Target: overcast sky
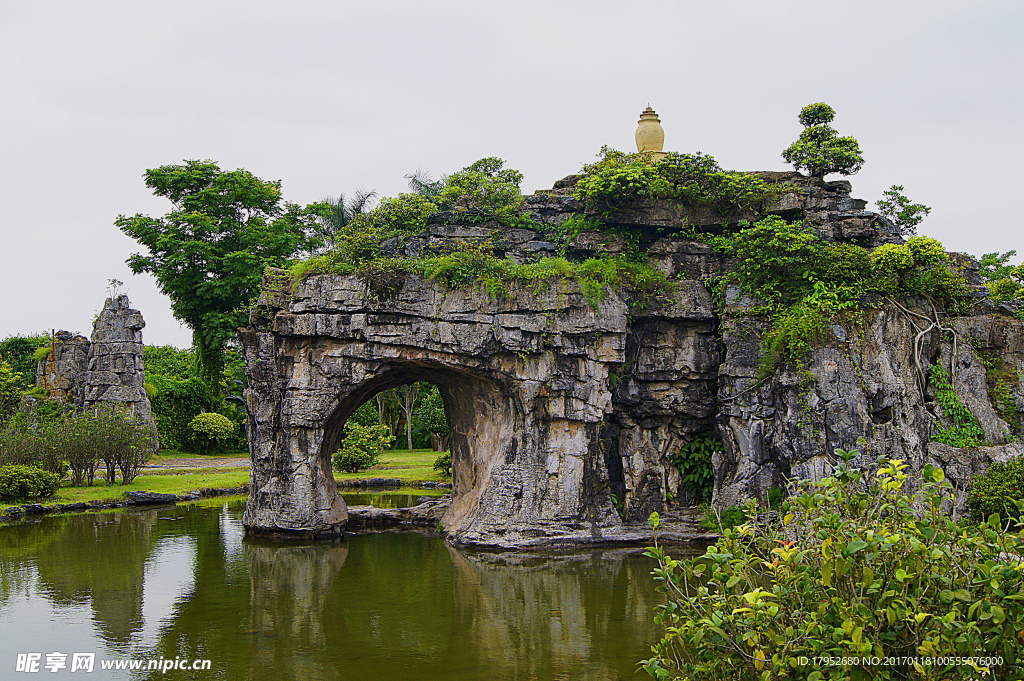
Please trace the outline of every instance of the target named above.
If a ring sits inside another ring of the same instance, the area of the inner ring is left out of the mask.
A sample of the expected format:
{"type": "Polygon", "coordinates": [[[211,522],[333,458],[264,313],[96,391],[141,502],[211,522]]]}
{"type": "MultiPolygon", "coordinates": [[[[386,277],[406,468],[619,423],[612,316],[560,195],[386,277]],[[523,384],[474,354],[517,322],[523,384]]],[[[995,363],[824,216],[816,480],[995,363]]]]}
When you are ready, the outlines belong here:
{"type": "Polygon", "coordinates": [[[97,0],[0,0],[0,232],[2,244],[0,337],[62,328],[89,334],[111,278],[123,280],[132,302],[146,317],[145,342],[188,347],[191,333],[176,321],[150,275],[132,276],[124,260],[139,247],[112,225],[118,214],[164,215],[171,204],[150,194],[141,180],[145,169],[189,159],[213,159],[224,169],[245,168],[264,179],[282,179],[285,199],[302,204],[363,188],[391,196],[405,189],[404,175],[418,168],[447,174],[485,156],[499,156],[524,173],[523,192],[541,189],[593,160],[603,144],[630,151],[639,114],[648,103],[659,113],[666,132],[666,150],[710,153],[729,170],[787,169],[779,153],[800,134],[797,112],[806,104],[824,100],[837,110],[834,128],[859,140],[866,162],[854,182],[854,195],[874,203],[889,185],[902,184],[911,198],[934,208],[919,230],[942,241],[948,249],[973,253],[1024,249],[1020,203],[1024,151],[1022,67],[1024,4],[1018,0],[897,2],[864,0],[685,1],[630,3],[597,1],[309,1],[218,0],[153,2],[97,0]]]}

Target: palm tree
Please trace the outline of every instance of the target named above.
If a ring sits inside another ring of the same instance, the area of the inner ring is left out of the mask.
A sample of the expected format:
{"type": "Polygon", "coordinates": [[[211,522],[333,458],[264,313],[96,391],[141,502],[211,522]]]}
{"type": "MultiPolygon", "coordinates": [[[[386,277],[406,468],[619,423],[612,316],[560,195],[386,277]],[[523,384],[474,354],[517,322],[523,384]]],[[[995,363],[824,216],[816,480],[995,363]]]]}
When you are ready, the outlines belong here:
{"type": "Polygon", "coordinates": [[[438,181],[432,181],[430,173],[418,168],[415,172],[405,175],[409,187],[413,192],[422,196],[430,200],[434,200],[445,186],[445,178],[443,175],[438,181]]]}
{"type": "Polygon", "coordinates": [[[347,201],[343,193],[336,198],[328,196],[324,201],[327,210],[321,216],[319,234],[327,248],[332,249],[336,247],[338,237],[345,232],[346,227],[358,215],[369,211],[371,202],[377,195],[377,191],[367,191],[358,190],[352,199],[347,201]]]}

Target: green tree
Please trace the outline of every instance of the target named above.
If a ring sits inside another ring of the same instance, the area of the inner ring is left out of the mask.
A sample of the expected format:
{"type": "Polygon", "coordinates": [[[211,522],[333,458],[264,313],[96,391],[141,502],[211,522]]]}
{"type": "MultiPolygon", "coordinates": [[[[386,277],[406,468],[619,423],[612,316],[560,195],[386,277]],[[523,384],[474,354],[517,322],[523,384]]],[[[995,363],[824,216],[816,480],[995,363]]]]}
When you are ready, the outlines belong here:
{"type": "Polygon", "coordinates": [[[814,103],[803,108],[798,117],[800,122],[805,128],[796,142],[782,152],[783,158],[798,170],[805,170],[813,177],[821,178],[831,173],[850,175],[859,171],[864,161],[857,140],[852,137],[840,137],[835,129],[828,125],[833,120],[835,113],[834,109],[825,103],[814,103]]]}
{"type": "Polygon", "coordinates": [[[1001,254],[997,252],[984,254],[979,261],[980,269],[979,274],[987,281],[992,281],[1005,278],[1010,277],[1017,268],[1016,266],[1008,264],[1010,259],[1017,255],[1016,249],[1001,254]]]}
{"type": "Polygon", "coordinates": [[[894,185],[883,193],[883,198],[876,202],[880,214],[891,220],[899,230],[901,235],[906,236],[916,234],[917,226],[930,212],[931,208],[924,205],[911,203],[910,199],[903,194],[904,189],[903,185],[894,185]]]}
{"type": "Polygon", "coordinates": [[[1016,255],[1016,251],[1012,250],[1001,254],[997,252],[984,254],[979,262],[980,266],[979,274],[985,279],[985,284],[989,291],[992,301],[998,303],[1018,299],[1024,299],[1024,265],[1011,265],[1008,261],[1016,255]]]}
{"type": "Polygon", "coordinates": [[[145,185],[173,203],[173,210],[162,218],[119,215],[114,224],[149,250],[147,254],[134,254],[126,261],[134,273],[152,272],[162,292],[169,296],[174,315],[191,328],[201,376],[219,396],[225,346],[247,318],[246,305],[257,296],[265,267],[282,265],[289,257],[310,245],[318,216],[317,207],[282,204],[280,181],[264,181],[245,170],[223,171],[212,161],[187,160],[183,165],[167,165],[145,171],[145,185]]]}
{"type": "Polygon", "coordinates": [[[22,387],[23,380],[21,375],[13,371],[6,362],[0,359],[0,429],[4,425],[10,416],[17,408],[23,394],[22,387]]]}
{"type": "Polygon", "coordinates": [[[13,372],[20,375],[20,388],[27,390],[34,385],[37,360],[34,356],[35,351],[42,347],[49,347],[51,340],[49,334],[37,334],[29,336],[11,336],[0,342],[0,360],[7,362],[13,372]]]}

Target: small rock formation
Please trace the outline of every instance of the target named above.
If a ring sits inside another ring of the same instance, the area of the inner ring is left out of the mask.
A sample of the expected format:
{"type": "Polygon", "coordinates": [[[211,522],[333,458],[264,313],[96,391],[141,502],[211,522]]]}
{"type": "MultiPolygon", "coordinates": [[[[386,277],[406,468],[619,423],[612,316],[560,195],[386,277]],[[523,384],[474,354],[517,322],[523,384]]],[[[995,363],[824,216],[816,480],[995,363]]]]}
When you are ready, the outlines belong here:
{"type": "Polygon", "coordinates": [[[49,397],[68,404],[80,404],[82,399],[81,387],[81,377],[87,364],[90,342],[86,337],[63,330],[55,332],[51,346],[51,350],[47,357],[37,363],[36,385],[45,389],[49,397]]]}
{"type": "MultiPolygon", "coordinates": [[[[981,352],[1024,377],[1024,321],[994,315],[979,291],[977,314],[952,321],[964,342],[955,343],[914,316],[929,312],[924,300],[907,300],[866,311],[862,326],[834,327],[830,338],[809,357],[805,373],[783,371],[764,383],[755,379],[767,320],[756,312],[757,302],[733,289],[717,310],[707,283],[735,266],[729,257],[682,235],[691,227],[714,232],[757,217],[650,199],[603,219],[636,235],[654,266],[679,283],[673,298],[644,300],[611,292],[595,309],[572,281],[539,292],[524,284],[495,299],[482,290],[449,291],[419,276],[400,273],[370,278],[319,273],[293,285],[284,273],[270,274],[248,327],[240,331],[249,381],[247,393],[252,479],[244,523],[251,534],[332,535],[344,530],[349,516],[332,477],[330,455],[338,446],[346,418],[379,391],[415,380],[438,384],[450,423],[454,478],[452,500],[441,521],[442,532],[453,542],[504,547],[622,539],[652,512],[692,498],[671,460],[679,446],[700,435],[720,436],[725,450],[715,461],[715,504],[730,505],[752,497],[764,504],[768,491],[789,477],[822,478],[832,470],[835,448],[853,449],[865,437],[864,457],[882,454],[907,460],[916,472],[929,462],[943,466],[961,494],[969,478],[993,462],[1021,453],[1021,445],[1008,442],[1011,426],[1020,433],[1024,392],[1018,379],[1008,387],[1017,403],[1016,424],[1007,424],[991,406],[981,352]],[[930,441],[945,418],[914,357],[926,367],[939,357],[952,362],[957,393],[979,418],[990,446],[961,451],[930,441]]],[[[767,179],[794,185],[768,212],[809,224],[822,239],[871,247],[902,241],[895,226],[851,197],[848,181],[826,182],[794,173],[759,173],[767,179]]],[[[452,213],[436,213],[424,233],[384,243],[385,255],[419,257],[446,252],[462,241],[490,240],[498,256],[525,262],[557,251],[539,230],[461,223],[452,213]]],[[[572,176],[523,202],[535,222],[554,228],[584,207],[571,196],[572,176]]],[[[592,231],[570,241],[564,255],[572,261],[625,250],[622,236],[592,231]]]]}
{"type": "Polygon", "coordinates": [[[140,312],[131,308],[126,294],[106,300],[103,308],[94,323],[91,341],[82,336],[63,331],[56,332],[51,353],[37,364],[36,385],[47,390],[49,398],[84,409],[111,402],[122,405],[136,418],[155,427],[150,401],[144,387],[145,382],[142,333],[145,323],[140,312]]]}

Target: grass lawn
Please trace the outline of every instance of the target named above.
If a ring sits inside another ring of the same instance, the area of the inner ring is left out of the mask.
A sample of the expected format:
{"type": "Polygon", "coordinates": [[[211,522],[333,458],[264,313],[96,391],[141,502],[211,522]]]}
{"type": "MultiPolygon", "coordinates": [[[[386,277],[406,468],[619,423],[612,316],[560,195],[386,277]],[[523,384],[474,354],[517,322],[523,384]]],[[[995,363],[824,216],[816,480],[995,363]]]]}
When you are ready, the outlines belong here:
{"type": "Polygon", "coordinates": [[[182,494],[203,488],[235,488],[247,483],[249,479],[249,469],[239,469],[229,472],[215,472],[180,475],[140,475],[129,485],[116,484],[108,487],[101,479],[92,486],[74,487],[62,487],[54,498],[38,502],[44,504],[85,502],[94,500],[105,501],[123,500],[125,491],[146,491],[162,493],[182,494]]]}
{"type": "Polygon", "coordinates": [[[413,483],[430,481],[435,482],[450,482],[450,479],[433,470],[433,463],[441,453],[428,449],[417,449],[410,452],[405,449],[396,449],[383,451],[379,464],[370,469],[356,473],[346,473],[335,471],[334,476],[336,481],[361,479],[379,477],[400,479],[404,482],[413,483]]]}
{"type": "MultiPolygon", "coordinates": [[[[145,491],[175,494],[182,494],[203,488],[232,488],[241,486],[249,481],[249,470],[245,468],[226,469],[222,468],[203,469],[197,468],[171,471],[159,470],[140,474],[131,484],[106,486],[102,479],[97,480],[93,486],[75,487],[62,487],[56,496],[50,499],[35,501],[44,504],[123,500],[125,491],[145,491]]],[[[450,478],[445,477],[432,469],[433,463],[440,453],[429,449],[417,449],[410,453],[404,449],[384,451],[378,465],[370,469],[356,473],[335,472],[334,476],[337,481],[373,478],[397,478],[408,484],[424,482],[450,482],[450,478]]],[[[165,458],[179,458],[196,456],[179,452],[167,452],[165,456],[156,457],[150,461],[156,463],[165,458]]],[[[231,454],[219,454],[219,458],[231,454]]]]}

